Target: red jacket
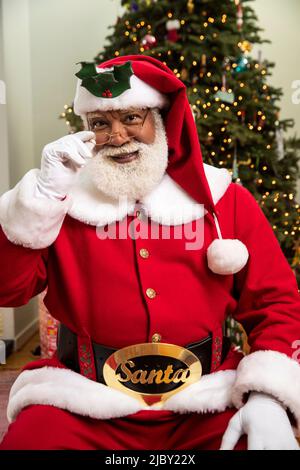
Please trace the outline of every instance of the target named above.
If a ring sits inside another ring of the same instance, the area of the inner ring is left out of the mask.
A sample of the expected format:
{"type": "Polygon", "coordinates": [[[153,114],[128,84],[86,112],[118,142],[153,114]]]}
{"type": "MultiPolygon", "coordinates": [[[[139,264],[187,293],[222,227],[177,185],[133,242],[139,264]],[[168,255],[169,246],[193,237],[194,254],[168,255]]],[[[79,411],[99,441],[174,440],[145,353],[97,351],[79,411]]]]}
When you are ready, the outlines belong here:
{"type": "MultiPolygon", "coordinates": [[[[159,194],[159,203],[148,217],[137,218],[137,211],[148,210],[147,202],[125,210],[117,216],[111,206],[95,202],[91,196],[75,191],[72,200],[60,201],[38,200],[32,191],[36,169],[29,172],[15,188],[1,197],[0,204],[1,225],[0,238],[1,270],[0,275],[0,306],[13,307],[25,304],[33,297],[48,287],[45,303],[51,314],[79,335],[82,341],[89,344],[90,340],[118,349],[135,343],[150,342],[154,333],[160,333],[162,342],[185,345],[210,335],[219,335],[225,318],[230,314],[243,325],[248,335],[251,355],[244,357],[231,352],[224,364],[213,373],[199,381],[197,393],[201,393],[204,386],[219,394],[214,404],[205,402],[198,410],[186,390],[171,398],[169,409],[176,411],[220,410],[227,406],[241,406],[245,392],[256,390],[272,394],[284,402],[298,419],[300,415],[300,397],[293,386],[300,386],[300,369],[297,361],[295,345],[300,337],[300,300],[295,277],[282,252],[271,227],[252,195],[243,187],[229,181],[227,172],[205,165],[209,184],[216,206],[220,226],[224,238],[241,240],[249,250],[249,261],[240,272],[230,275],[215,274],[207,266],[206,249],[216,237],[216,227],[207,216],[188,215],[183,225],[178,218],[180,205],[195,202],[169,178],[159,194]],[[140,231],[154,221],[156,228],[169,227],[171,238],[99,239],[95,225],[99,213],[102,218],[100,227],[112,228],[115,219],[117,230],[128,229],[129,223],[140,231]],[[167,201],[170,194],[175,198],[173,226],[165,224],[167,201]],[[191,234],[200,233],[203,228],[203,245],[195,249],[185,249],[191,234]],[[183,229],[184,237],[179,239],[173,237],[177,226],[183,229]]],[[[54,359],[31,364],[23,382],[28,385],[38,377],[29,375],[46,364],[53,377],[53,367],[62,366],[54,359]]],[[[18,403],[11,406],[11,420],[22,407],[16,397],[22,388],[19,384],[12,395],[18,403]]],[[[35,394],[29,391],[25,397],[34,396],[31,402],[39,403],[44,401],[35,394]]],[[[80,403],[75,411],[85,414],[84,404],[80,403]]],[[[54,400],[53,405],[68,408],[66,404],[54,400]]],[[[123,415],[134,412],[124,405],[123,415]]],[[[44,367],[41,382],[47,378],[44,367]]],[[[89,415],[96,416],[92,410],[89,415]]]]}

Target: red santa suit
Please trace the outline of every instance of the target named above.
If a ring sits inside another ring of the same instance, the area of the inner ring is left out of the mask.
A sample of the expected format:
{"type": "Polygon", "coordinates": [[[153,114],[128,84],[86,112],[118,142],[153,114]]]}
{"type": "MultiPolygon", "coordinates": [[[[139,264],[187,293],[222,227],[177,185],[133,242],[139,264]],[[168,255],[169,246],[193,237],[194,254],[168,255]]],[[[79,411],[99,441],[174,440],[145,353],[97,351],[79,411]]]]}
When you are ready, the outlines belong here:
{"type": "MultiPolygon", "coordinates": [[[[55,357],[28,364],[12,387],[8,409],[11,426],[0,448],[158,449],[217,449],[228,421],[250,391],[259,391],[276,397],[291,413],[296,429],[300,430],[300,370],[296,355],[296,346],[300,336],[300,302],[296,281],[269,223],[252,195],[242,186],[232,182],[229,171],[203,164],[196,129],[183,85],[166,66],[148,56],[125,56],[100,65],[105,68],[131,61],[135,76],[168,96],[171,105],[164,117],[169,147],[169,167],[160,184],[139,202],[134,201],[121,205],[106,198],[95,190],[84,172],[67,198],[62,201],[40,199],[34,194],[38,170],[30,170],[16,186],[0,198],[0,248],[1,258],[0,285],[0,307],[22,306],[47,287],[45,303],[52,315],[77,335],[78,354],[80,373],[70,370],[55,357]],[[118,349],[134,344],[152,342],[154,337],[163,342],[184,346],[210,336],[213,340],[211,368],[200,380],[169,398],[160,410],[145,406],[130,396],[97,382],[92,342],[118,349]],[[247,332],[251,353],[246,356],[231,350],[222,363],[219,348],[224,321],[229,314],[241,323],[247,332]],[[104,237],[112,229],[118,233],[134,231],[135,237],[104,237]],[[37,424],[47,422],[44,432],[37,424]],[[153,229],[157,236],[147,236],[153,229]],[[236,247],[238,260],[233,261],[236,247]],[[217,242],[216,252],[212,243],[217,242]]],[[[245,448],[245,441],[240,441],[239,448],[245,448]]]]}

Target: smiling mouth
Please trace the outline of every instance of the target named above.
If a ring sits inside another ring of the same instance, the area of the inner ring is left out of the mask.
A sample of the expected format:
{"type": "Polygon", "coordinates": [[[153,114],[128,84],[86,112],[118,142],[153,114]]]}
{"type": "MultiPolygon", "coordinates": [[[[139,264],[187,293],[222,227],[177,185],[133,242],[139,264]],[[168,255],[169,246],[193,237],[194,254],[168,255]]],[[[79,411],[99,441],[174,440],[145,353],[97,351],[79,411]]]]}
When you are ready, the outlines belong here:
{"type": "Polygon", "coordinates": [[[130,162],[138,158],[138,151],[136,151],[134,152],[121,154],[114,156],[109,157],[111,158],[119,163],[125,163],[130,162]]]}

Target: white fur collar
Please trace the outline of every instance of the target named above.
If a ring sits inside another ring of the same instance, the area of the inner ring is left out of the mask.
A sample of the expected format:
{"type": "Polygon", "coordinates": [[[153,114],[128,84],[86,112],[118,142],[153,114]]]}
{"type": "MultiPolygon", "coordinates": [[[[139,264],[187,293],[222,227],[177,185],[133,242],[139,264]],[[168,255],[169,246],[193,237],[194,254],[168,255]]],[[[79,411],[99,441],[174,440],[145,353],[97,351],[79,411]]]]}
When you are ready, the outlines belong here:
{"type": "MultiPolygon", "coordinates": [[[[207,213],[202,204],[198,204],[167,174],[165,174],[160,184],[149,194],[140,201],[139,205],[152,220],[163,225],[180,225],[202,217],[207,213]]],[[[136,205],[135,201],[130,201],[125,198],[120,203],[100,193],[96,190],[85,172],[81,172],[76,185],[73,188],[70,194],[72,202],[68,214],[74,218],[90,225],[101,226],[122,220],[127,215],[132,214],[136,205]]],[[[231,174],[225,169],[216,168],[210,165],[204,164],[204,168],[206,176],[212,195],[215,204],[219,201],[226,191],[231,182],[231,174]]]]}

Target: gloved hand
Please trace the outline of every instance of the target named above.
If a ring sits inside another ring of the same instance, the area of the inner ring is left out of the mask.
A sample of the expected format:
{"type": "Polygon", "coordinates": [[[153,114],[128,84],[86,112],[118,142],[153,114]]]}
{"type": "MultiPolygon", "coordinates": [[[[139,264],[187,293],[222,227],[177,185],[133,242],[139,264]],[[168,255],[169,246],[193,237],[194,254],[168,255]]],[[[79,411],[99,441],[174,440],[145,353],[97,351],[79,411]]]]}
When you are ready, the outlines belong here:
{"type": "Polygon", "coordinates": [[[232,417],[224,434],[222,441],[220,450],[233,450],[239,439],[243,434],[247,434],[248,438],[248,450],[299,450],[299,446],[293,432],[291,425],[284,407],[274,398],[262,393],[255,392],[251,392],[247,403],[232,417]]]}
{"type": "Polygon", "coordinates": [[[41,169],[37,179],[36,194],[41,197],[47,197],[53,199],[63,199],[66,195],[73,184],[74,184],[79,171],[86,164],[88,159],[92,158],[95,145],[95,133],[88,131],[83,131],[68,135],[46,145],[43,149],[41,163],[41,169]]]}

